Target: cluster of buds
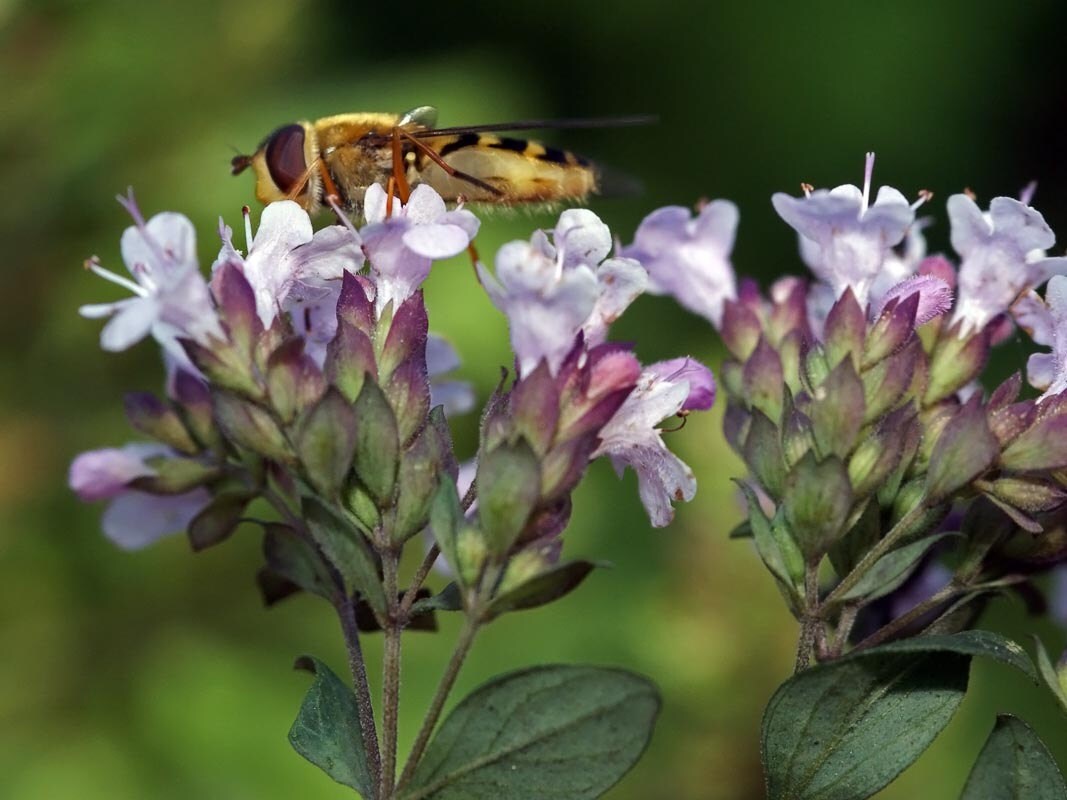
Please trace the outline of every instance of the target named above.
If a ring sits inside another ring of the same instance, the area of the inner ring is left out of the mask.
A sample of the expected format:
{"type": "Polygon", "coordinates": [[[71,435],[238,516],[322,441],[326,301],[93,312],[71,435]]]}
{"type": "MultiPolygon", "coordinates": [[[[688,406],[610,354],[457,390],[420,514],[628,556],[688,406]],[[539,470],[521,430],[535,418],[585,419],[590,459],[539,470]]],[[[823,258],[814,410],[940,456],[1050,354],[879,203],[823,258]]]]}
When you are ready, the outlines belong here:
{"type": "Polygon", "coordinates": [[[1021,583],[1037,569],[1065,559],[1067,548],[1057,520],[1067,495],[1067,394],[1050,390],[1039,398],[1020,400],[1022,377],[1018,372],[986,396],[979,382],[992,347],[1013,333],[1013,318],[1040,331],[1034,339],[1054,346],[1054,355],[1039,359],[1030,379],[1045,366],[1042,389],[1062,378],[1063,363],[1056,350],[1057,289],[1067,278],[1052,279],[1048,306],[1032,291],[1052,275],[1067,270],[1067,259],[1044,257],[1055,238],[1041,216],[1024,201],[996,197],[985,215],[968,194],[949,199],[953,244],[961,259],[958,267],[943,256],[927,256],[915,210],[929,195],[910,205],[897,191],[884,187],[869,206],[871,156],[865,185],[773,198],[776,209],[801,235],[801,253],[819,280],[781,279],[765,299],[751,282],[724,303],[720,332],[731,356],[719,376],[728,398],[725,435],[751,471],[743,485],[750,519],[736,534],[750,537],[809,635],[808,643],[821,657],[839,655],[850,639],[865,646],[917,630],[955,631],[971,624],[989,591],[1021,583]],[[905,596],[907,600],[876,628],[861,617],[905,596]],[[836,577],[823,587],[824,559],[836,577]]]}
{"type": "Polygon", "coordinates": [[[647,287],[646,271],[634,259],[605,259],[612,242],[608,228],[590,211],[565,211],[551,238],[541,232],[501,249],[494,274],[477,265],[488,292],[509,318],[518,374],[510,386],[503,382],[486,407],[472,481],[462,479],[445,415],[469,410],[473,393],[465,384],[441,379],[460,363],[450,345],[432,334],[420,286],[434,261],[467,251],[479,220],[466,209],[450,210],[429,187],[417,187],[407,204],[392,204],[376,186],[366,194],[366,223],[358,229],[346,220],[315,232],[306,213],[291,201],[268,205],[254,237],[246,214],[247,253],[241,254],[220,222],[222,245],[208,282],[197,269],[193,228],[180,214],[160,214],[145,222],[130,197],[124,200],[136,223],[123,235],[122,250],[133,281],[90,263],[90,269],[134,292],[134,298],[82,309],[86,316],[111,316],[101,338],[105,349],[122,350],[150,333],[163,347],[168,374],[166,398],[140,392],[127,397],[130,424],[153,441],[81,454],[71,466],[70,484],[86,500],[109,499],[103,529],[120,546],[141,547],[167,533],[186,530],[194,550],[216,545],[234,533],[255,500],[270,503],[279,519],[266,524],[260,587],[269,603],[301,588],[342,604],[357,595],[378,626],[406,625],[421,608],[477,607],[483,618],[553,600],[578,584],[593,567],[587,562],[560,564],[561,534],[569,519],[571,493],[594,458],[604,455],[638,473],[641,494],[654,525],[670,522],[673,501],[691,498],[696,484],[688,468],[665,448],[657,425],[667,417],[711,406],[715,386],[708,369],[686,357],[643,368],[628,347],[605,341],[609,324],[647,287]],[[416,575],[411,593],[398,600],[395,569],[406,542],[428,528],[436,540],[425,567],[442,552],[461,590],[414,607],[424,572],[416,575]]]}

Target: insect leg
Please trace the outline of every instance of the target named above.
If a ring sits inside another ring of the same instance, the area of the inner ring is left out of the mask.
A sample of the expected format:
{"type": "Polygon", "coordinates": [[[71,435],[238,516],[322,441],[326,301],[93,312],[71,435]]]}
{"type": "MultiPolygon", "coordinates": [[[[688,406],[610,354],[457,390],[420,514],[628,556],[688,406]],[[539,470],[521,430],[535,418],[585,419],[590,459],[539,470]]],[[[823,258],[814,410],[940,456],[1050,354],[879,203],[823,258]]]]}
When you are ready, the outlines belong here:
{"type": "Polygon", "coordinates": [[[392,134],[392,156],[393,178],[397,194],[401,202],[406,204],[411,194],[411,190],[406,178],[404,161],[400,138],[402,132],[399,127],[394,127],[392,134]]]}
{"type": "Polygon", "coordinates": [[[324,194],[323,200],[328,204],[339,204],[341,200],[341,195],[339,190],[331,176],[325,162],[321,157],[316,160],[323,184],[324,194]]]}
{"type": "MultiPolygon", "coordinates": [[[[472,184],[494,195],[500,196],[504,194],[500,189],[471,175],[457,170],[446,162],[435,150],[409,133],[398,128],[394,132],[399,132],[400,136],[410,141],[413,145],[450,176],[472,184]]],[[[394,166],[396,157],[394,144],[394,166]]]]}

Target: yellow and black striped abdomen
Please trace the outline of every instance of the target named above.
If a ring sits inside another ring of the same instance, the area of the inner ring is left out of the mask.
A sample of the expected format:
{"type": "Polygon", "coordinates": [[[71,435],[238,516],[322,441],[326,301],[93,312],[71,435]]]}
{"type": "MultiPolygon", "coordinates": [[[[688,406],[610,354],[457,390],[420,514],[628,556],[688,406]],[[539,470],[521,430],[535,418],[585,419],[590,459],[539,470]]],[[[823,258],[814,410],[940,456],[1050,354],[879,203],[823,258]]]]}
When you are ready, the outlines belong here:
{"type": "Polygon", "coordinates": [[[455,200],[462,197],[470,201],[509,204],[536,202],[579,201],[596,191],[596,177],[592,165],[586,160],[570,152],[522,139],[473,133],[428,138],[424,140],[450,167],[497,188],[501,194],[494,194],[481,187],[449,174],[431,159],[424,157],[417,160],[418,172],[416,180],[429,184],[447,200],[455,200]]]}

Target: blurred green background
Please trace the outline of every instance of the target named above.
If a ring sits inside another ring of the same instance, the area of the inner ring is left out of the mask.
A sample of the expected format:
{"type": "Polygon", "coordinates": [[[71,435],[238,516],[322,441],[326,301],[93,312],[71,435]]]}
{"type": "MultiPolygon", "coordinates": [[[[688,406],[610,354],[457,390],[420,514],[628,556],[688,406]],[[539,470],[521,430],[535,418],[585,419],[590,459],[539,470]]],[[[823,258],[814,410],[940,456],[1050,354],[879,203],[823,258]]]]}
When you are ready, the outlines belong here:
{"type": "MultiPolygon", "coordinates": [[[[119,357],[97,350],[98,323],[76,317],[78,304],[117,297],[117,291],[79,268],[91,253],[119,268],[118,237],[127,222],[112,195],[133,184],[145,211],[182,210],[197,224],[202,262],[211,263],[219,214],[236,227],[252,192],[250,176],[228,177],[228,159],[283,122],[352,110],[400,110],[427,103],[440,107],[442,124],[649,112],[663,119],[656,127],[548,136],[644,181],[644,196],[593,204],[623,241],[651,208],[709,197],[730,197],[743,209],[734,265],[763,279],[799,268],[793,235],[770,209],[772,191],[860,181],[864,150],[877,150],[876,182],[936,192],[933,249],[948,245],[943,198],[968,185],[984,200],[1040,179],[1036,205],[1067,236],[1062,3],[716,4],[691,2],[505,3],[477,0],[432,5],[281,0],[33,2],[0,0],[0,170],[3,176],[0,347],[0,798],[342,798],[350,795],[288,749],[285,736],[309,679],[289,668],[295,655],[310,651],[343,668],[341,641],[328,609],[302,596],[264,612],[253,587],[259,544],[251,527],[225,546],[194,557],[179,536],[139,553],[119,553],[98,532],[99,509],[80,505],[65,487],[66,465],[76,452],[129,439],[119,404],[123,390],[160,388],[157,350],[149,343],[119,357]]],[[[567,551],[615,562],[558,605],[505,618],[485,632],[460,680],[460,694],[499,672],[550,660],[623,665],[654,676],[663,689],[665,706],[649,753],[610,798],[754,798],[762,796],[757,732],[763,704],[791,669],[796,628],[747,545],[725,539],[740,513],[729,479],[741,473],[712,413],[694,419],[668,442],[694,467],[702,487],[667,531],[650,531],[630,474],[620,483],[604,463],[596,466],[577,495],[567,551]]],[[[883,798],[956,796],[998,710],[1024,714],[1067,766],[1067,734],[1048,697],[1005,669],[979,664],[971,693],[950,728],[883,798]]],[[[438,267],[428,284],[432,327],[455,341],[483,398],[508,359],[505,326],[459,260],[438,267]]],[[[617,327],[616,338],[633,340],[646,361],[686,351],[715,363],[722,357],[710,327],[661,299],[642,299],[617,327]]],[[[412,634],[406,647],[402,734],[409,743],[449,650],[456,623],[442,619],[442,634],[412,634]]],[[[483,255],[552,219],[523,215],[486,218],[479,241],[483,255]]],[[[1064,637],[1002,600],[986,622],[1019,637],[1040,631],[1058,653],[1064,637]]],[[[458,445],[468,454],[474,447],[474,416],[455,422],[458,445]]],[[[1002,369],[1016,369],[1027,350],[1016,340],[1001,351],[1002,369]]],[[[371,635],[366,646],[374,668],[381,644],[371,635]]]]}

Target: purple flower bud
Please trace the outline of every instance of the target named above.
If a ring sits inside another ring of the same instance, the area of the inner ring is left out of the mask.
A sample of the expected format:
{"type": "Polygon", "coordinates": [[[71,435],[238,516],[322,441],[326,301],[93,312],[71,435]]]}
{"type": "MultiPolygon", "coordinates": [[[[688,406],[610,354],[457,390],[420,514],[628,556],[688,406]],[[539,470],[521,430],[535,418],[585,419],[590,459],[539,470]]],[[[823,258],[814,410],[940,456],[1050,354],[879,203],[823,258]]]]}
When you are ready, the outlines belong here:
{"type": "Polygon", "coordinates": [[[917,308],[914,317],[914,326],[918,327],[948,311],[952,303],[952,291],[949,285],[939,278],[931,275],[919,275],[907,279],[895,285],[874,305],[872,317],[876,319],[883,313],[890,301],[895,300],[901,301],[913,295],[918,295],[917,308]]]}
{"type": "Polygon", "coordinates": [[[153,457],[166,455],[171,452],[165,445],[154,443],[132,443],[120,448],[105,448],[81,453],[71,463],[68,479],[69,486],[76,492],[82,501],[89,502],[113,498],[127,489],[128,484],[139,477],[154,475],[154,470],[146,464],[146,460],[153,457]]]}

